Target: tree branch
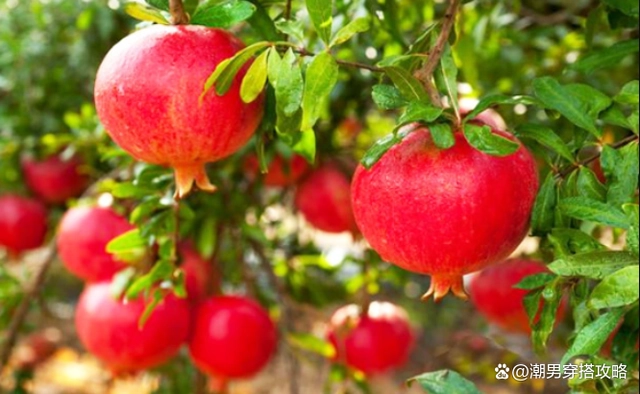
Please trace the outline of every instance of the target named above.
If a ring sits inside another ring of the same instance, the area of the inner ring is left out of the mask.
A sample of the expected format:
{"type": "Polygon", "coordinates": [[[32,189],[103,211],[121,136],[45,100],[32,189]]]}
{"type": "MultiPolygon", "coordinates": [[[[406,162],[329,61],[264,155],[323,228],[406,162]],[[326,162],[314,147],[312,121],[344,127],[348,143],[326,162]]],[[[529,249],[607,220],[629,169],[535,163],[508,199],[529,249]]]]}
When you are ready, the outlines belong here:
{"type": "Polygon", "coordinates": [[[188,14],[185,11],[183,5],[182,0],[169,0],[169,4],[171,17],[171,23],[174,25],[181,25],[188,24],[190,19],[188,14]]]}
{"type": "Polygon", "coordinates": [[[433,74],[438,65],[446,44],[449,38],[451,30],[455,22],[455,17],[459,8],[460,0],[451,0],[442,19],[442,28],[434,46],[429,53],[428,59],[421,69],[416,71],[416,77],[422,81],[428,94],[433,104],[439,107],[444,107],[433,82],[433,74]]]}

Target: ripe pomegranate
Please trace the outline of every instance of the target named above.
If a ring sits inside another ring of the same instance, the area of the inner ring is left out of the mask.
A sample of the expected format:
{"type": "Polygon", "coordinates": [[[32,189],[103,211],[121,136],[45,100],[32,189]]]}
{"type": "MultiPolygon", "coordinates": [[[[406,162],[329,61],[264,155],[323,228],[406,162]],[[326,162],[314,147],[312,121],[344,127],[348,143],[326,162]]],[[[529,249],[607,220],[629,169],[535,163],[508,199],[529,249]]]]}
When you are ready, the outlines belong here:
{"type": "Polygon", "coordinates": [[[197,367],[209,375],[224,379],[242,378],[252,376],[265,366],[275,351],[277,339],[277,334],[275,326],[264,309],[254,301],[240,296],[218,296],[210,298],[199,305],[196,314],[193,331],[189,345],[191,357],[197,367]]]}
{"type": "Polygon", "coordinates": [[[328,340],[332,343],[336,350],[334,361],[342,362],[351,367],[368,374],[382,373],[394,368],[402,366],[406,362],[414,343],[414,334],[405,311],[392,303],[375,301],[370,304],[367,315],[361,317],[360,308],[354,304],[341,307],[331,317],[327,334],[328,340]]]}
{"type": "Polygon", "coordinates": [[[55,204],[63,203],[70,198],[76,197],[86,188],[89,181],[89,177],[79,171],[82,161],[77,155],[67,160],[63,160],[59,155],[53,155],[39,162],[33,158],[26,158],[22,160],[22,168],[26,184],[33,193],[46,203],[55,204]]]}
{"type": "MultiPolygon", "coordinates": [[[[492,109],[490,108],[483,111],[477,115],[474,119],[482,123],[490,126],[491,128],[501,130],[506,130],[507,128],[506,123],[500,114],[492,109]]],[[[463,116],[472,111],[476,107],[479,102],[477,99],[471,98],[461,98],[459,101],[459,109],[462,116],[463,116]]]]}
{"type": "Polygon", "coordinates": [[[190,316],[189,303],[170,294],[157,306],[143,326],[139,328],[139,320],[146,306],[145,300],[140,298],[123,302],[114,298],[111,292],[111,282],[98,282],[87,285],[81,295],[76,309],[75,322],[78,337],[88,351],[103,361],[114,374],[134,372],[160,365],[174,356],[188,337],[190,328],[190,316]]]}
{"type": "MultiPolygon", "coordinates": [[[[530,215],[538,187],[538,178],[534,159],[524,147],[506,157],[491,156],[474,149],[466,140],[460,131],[455,132],[455,146],[443,151],[436,147],[427,128],[417,128],[408,134],[403,141],[393,147],[375,164],[368,170],[361,165],[357,168],[352,183],[352,203],[356,222],[364,237],[383,259],[407,270],[432,276],[431,287],[422,299],[433,295],[436,302],[450,291],[466,299],[461,276],[503,260],[514,250],[526,234],[530,215]]],[[[515,137],[494,129],[495,133],[516,141],[515,137]]]]}
{"type": "Polygon", "coordinates": [[[194,181],[199,188],[211,191],[215,188],[209,181],[203,164],[221,159],[233,153],[245,144],[253,134],[260,121],[262,113],[262,98],[246,105],[241,99],[239,93],[240,84],[248,65],[241,69],[228,92],[220,97],[213,90],[201,97],[205,82],[217,65],[243,48],[241,41],[231,34],[223,30],[191,25],[168,26],[154,25],[135,32],[122,40],[108,52],[97,73],[94,93],[97,112],[107,131],[116,143],[136,159],[156,164],[174,167],[178,196],[183,196],[190,191],[194,181]]]}
{"type": "MultiPolygon", "coordinates": [[[[279,187],[283,187],[291,185],[298,181],[309,169],[307,161],[301,155],[294,154],[289,161],[279,155],[275,155],[268,166],[268,172],[263,175],[263,182],[265,186],[279,187]]],[[[255,178],[255,174],[259,173],[260,167],[258,159],[256,155],[249,155],[244,162],[244,168],[250,178],[255,178]]]]}
{"type": "Polygon", "coordinates": [[[355,223],[351,206],[349,178],[334,165],[330,163],[325,164],[314,170],[298,185],[295,195],[294,204],[308,222],[313,226],[323,231],[335,233],[349,231],[353,233],[358,231],[355,223]]]}
{"type": "Polygon", "coordinates": [[[209,295],[212,283],[214,279],[214,272],[211,261],[207,261],[201,257],[189,242],[184,242],[179,245],[179,255],[181,259],[180,267],[184,270],[185,278],[185,285],[188,297],[191,301],[198,302],[204,299],[209,295]]]}
{"type": "Polygon", "coordinates": [[[106,251],[107,244],[116,237],[134,228],[126,219],[110,208],[80,206],[69,209],[62,218],[58,230],[57,245],[60,258],[68,270],[83,280],[92,281],[109,280],[117,272],[125,267],[125,263],[117,260],[114,256],[106,251]]]}
{"type": "Polygon", "coordinates": [[[29,198],[11,194],[0,196],[0,246],[5,248],[9,257],[14,259],[18,257],[21,252],[39,247],[43,244],[47,230],[47,211],[45,206],[39,201],[29,198]]]}
{"type": "MultiPolygon", "coordinates": [[[[549,271],[543,263],[537,261],[522,259],[510,259],[503,263],[486,268],[472,278],[469,290],[471,301],[479,312],[490,322],[509,332],[530,334],[531,330],[527,313],[523,305],[523,300],[528,291],[513,287],[524,278],[531,275],[549,271]]],[[[563,318],[566,308],[564,300],[558,309],[556,319],[557,323],[563,318]]]]}

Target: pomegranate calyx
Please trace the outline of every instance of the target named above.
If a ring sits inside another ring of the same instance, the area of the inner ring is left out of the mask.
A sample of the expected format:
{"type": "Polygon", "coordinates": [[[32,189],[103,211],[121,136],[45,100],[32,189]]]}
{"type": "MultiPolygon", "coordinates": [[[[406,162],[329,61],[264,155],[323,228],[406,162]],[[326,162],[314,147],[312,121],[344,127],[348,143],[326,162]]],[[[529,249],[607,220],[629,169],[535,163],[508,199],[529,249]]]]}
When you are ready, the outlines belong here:
{"type": "Polygon", "coordinates": [[[196,164],[198,165],[175,167],[174,170],[176,186],[176,191],[174,197],[178,199],[181,199],[187,195],[192,189],[194,183],[201,190],[210,192],[214,192],[217,188],[210,181],[205,170],[204,164],[196,164]]]}
{"type": "Polygon", "coordinates": [[[427,301],[432,295],[434,302],[438,302],[451,291],[455,296],[466,301],[469,298],[464,289],[463,280],[462,275],[454,275],[452,276],[432,276],[430,288],[428,290],[421,298],[422,301],[427,301]]]}

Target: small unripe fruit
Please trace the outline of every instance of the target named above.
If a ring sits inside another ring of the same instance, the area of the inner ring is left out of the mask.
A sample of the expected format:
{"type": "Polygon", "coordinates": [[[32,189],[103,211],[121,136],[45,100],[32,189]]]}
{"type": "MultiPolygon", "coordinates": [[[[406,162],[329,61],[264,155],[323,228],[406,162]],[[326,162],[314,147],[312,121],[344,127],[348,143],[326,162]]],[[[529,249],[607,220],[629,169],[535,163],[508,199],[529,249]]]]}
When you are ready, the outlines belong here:
{"type": "Polygon", "coordinates": [[[172,358],[178,351],[180,347],[188,338],[190,327],[190,315],[189,304],[186,300],[176,298],[173,294],[169,294],[157,305],[143,326],[138,325],[147,303],[142,297],[134,300],[122,301],[113,297],[110,282],[100,282],[87,285],[81,295],[76,309],[75,322],[78,337],[87,350],[101,360],[115,374],[135,372],[160,365],[172,358]]]}
{"type": "Polygon", "coordinates": [[[370,305],[366,316],[361,316],[360,308],[354,304],[341,307],[331,317],[327,334],[329,340],[336,350],[335,361],[344,363],[350,367],[361,371],[368,375],[387,372],[391,369],[404,365],[414,344],[414,334],[405,311],[401,308],[391,303],[374,301],[370,305]]]}
{"type": "Polygon", "coordinates": [[[53,155],[41,161],[38,161],[32,158],[25,158],[22,162],[22,168],[26,184],[33,193],[46,203],[55,204],[60,204],[71,198],[78,196],[87,187],[89,180],[88,176],[79,171],[82,162],[79,157],[75,156],[67,160],[63,160],[59,155],[53,155]]]}
{"type": "Polygon", "coordinates": [[[253,300],[237,296],[219,296],[210,298],[199,305],[195,316],[193,331],[189,345],[191,357],[197,367],[204,372],[217,378],[230,379],[250,377],[260,371],[269,361],[276,349],[277,337],[276,328],[265,310],[253,300]]]}
{"type": "Polygon", "coordinates": [[[39,201],[30,198],[9,194],[0,196],[0,247],[4,247],[10,257],[17,258],[20,253],[32,249],[40,247],[44,242],[47,230],[47,211],[45,206],[39,201]]]}

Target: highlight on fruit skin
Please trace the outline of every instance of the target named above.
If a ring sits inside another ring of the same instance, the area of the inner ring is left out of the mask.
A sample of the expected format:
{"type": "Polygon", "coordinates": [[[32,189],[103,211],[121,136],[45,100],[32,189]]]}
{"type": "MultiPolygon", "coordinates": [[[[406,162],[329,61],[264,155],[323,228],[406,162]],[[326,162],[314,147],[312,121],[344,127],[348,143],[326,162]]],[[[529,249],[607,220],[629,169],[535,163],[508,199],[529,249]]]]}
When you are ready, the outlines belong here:
{"type": "MultiPolygon", "coordinates": [[[[491,156],[475,149],[466,140],[461,130],[454,133],[455,145],[443,151],[435,145],[427,127],[418,127],[408,133],[402,141],[390,149],[369,169],[359,165],[353,177],[351,188],[352,203],[355,220],[363,236],[385,261],[409,271],[432,276],[431,287],[422,299],[434,298],[437,302],[450,291],[459,297],[466,298],[462,284],[462,276],[504,260],[512,253],[526,235],[539,182],[535,161],[523,145],[514,153],[506,157],[491,156]]],[[[494,133],[518,142],[515,137],[503,131],[492,129],[494,133]]]]}
{"type": "Polygon", "coordinates": [[[107,132],[120,147],[138,160],[174,168],[176,183],[176,198],[184,197],[196,185],[200,190],[215,191],[205,172],[205,164],[225,158],[240,149],[253,135],[262,118],[262,95],[248,105],[240,99],[240,85],[250,62],[241,68],[227,92],[219,97],[213,89],[202,95],[205,82],[221,62],[231,57],[244,47],[241,41],[225,30],[192,25],[167,26],[154,25],[134,32],[112,47],[103,60],[97,73],[94,94],[97,113],[107,132]]]}

